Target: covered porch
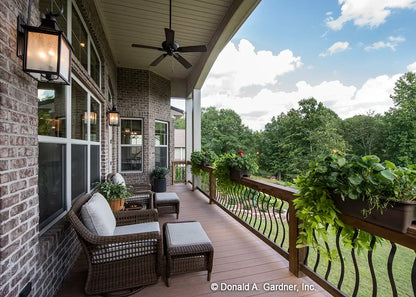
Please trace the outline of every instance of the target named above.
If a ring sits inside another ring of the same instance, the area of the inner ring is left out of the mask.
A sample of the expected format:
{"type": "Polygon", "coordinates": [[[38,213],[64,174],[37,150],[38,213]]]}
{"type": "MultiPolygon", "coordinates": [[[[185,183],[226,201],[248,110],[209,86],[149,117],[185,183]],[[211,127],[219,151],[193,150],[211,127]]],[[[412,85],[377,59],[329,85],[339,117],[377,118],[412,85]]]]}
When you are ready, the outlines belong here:
{"type": "MultiPolygon", "coordinates": [[[[209,204],[209,199],[200,191],[193,191],[190,185],[178,184],[170,187],[169,191],[177,193],[181,200],[181,210],[179,220],[184,221],[194,220],[199,221],[213,243],[214,249],[214,262],[211,281],[207,283],[206,272],[196,272],[185,274],[172,275],[170,287],[166,286],[162,277],[157,284],[147,287],[132,296],[206,296],[210,295],[217,296],[223,295],[230,296],[273,296],[277,294],[285,296],[331,296],[308,277],[297,278],[289,270],[289,262],[221,209],[214,204],[209,204]],[[221,290],[221,283],[229,285],[249,284],[251,288],[247,291],[229,291],[221,290]],[[268,289],[267,282],[271,285],[297,285],[298,291],[291,291],[277,292],[268,289]],[[316,290],[302,290],[302,285],[312,285],[316,290]],[[220,287],[215,291],[211,289],[211,284],[217,283],[220,287]],[[255,283],[259,290],[252,290],[255,283]]],[[[56,296],[69,297],[85,296],[84,287],[88,269],[82,254],[65,280],[64,280],[62,288],[56,296]]],[[[176,221],[176,214],[167,214],[159,216],[159,223],[161,227],[165,222],[176,221]]]]}

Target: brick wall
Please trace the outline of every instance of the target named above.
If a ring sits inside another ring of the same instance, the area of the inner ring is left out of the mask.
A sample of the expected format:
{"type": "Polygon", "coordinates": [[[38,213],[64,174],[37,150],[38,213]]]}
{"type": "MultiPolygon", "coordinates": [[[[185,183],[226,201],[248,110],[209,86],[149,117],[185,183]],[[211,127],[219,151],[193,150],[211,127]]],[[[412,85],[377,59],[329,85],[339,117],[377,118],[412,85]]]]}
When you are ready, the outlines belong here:
{"type": "MultiPolygon", "coordinates": [[[[150,183],[150,174],[155,166],[155,142],[154,138],[155,130],[155,120],[162,120],[170,123],[169,127],[170,131],[169,147],[170,158],[173,158],[173,134],[172,123],[170,105],[170,81],[167,80],[147,70],[143,70],[123,68],[119,68],[117,78],[118,94],[117,107],[120,112],[120,117],[129,118],[141,118],[143,121],[143,173],[122,173],[129,183],[150,183]]],[[[167,181],[172,181],[169,176],[167,181]]]]}
{"type": "MultiPolygon", "coordinates": [[[[0,287],[0,296],[16,296],[33,277],[36,273],[37,261],[37,255],[39,250],[38,235],[38,223],[39,219],[37,189],[37,156],[38,152],[37,129],[37,104],[36,89],[37,85],[34,80],[21,71],[22,63],[16,56],[16,19],[19,14],[27,16],[27,0],[7,0],[0,2],[0,131],[0,271],[1,278],[0,287]]],[[[36,25],[39,14],[34,6],[32,12],[32,24],[36,25]]]]}

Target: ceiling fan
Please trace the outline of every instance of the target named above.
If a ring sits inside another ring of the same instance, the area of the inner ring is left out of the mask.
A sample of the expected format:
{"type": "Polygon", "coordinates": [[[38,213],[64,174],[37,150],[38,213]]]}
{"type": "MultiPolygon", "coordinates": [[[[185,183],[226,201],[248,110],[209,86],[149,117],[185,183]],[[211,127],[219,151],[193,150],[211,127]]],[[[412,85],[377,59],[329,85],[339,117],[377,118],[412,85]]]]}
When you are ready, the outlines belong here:
{"type": "Polygon", "coordinates": [[[136,44],[132,44],[132,47],[150,49],[161,51],[166,53],[162,54],[151,63],[150,66],[157,66],[167,55],[172,56],[187,69],[193,66],[186,59],[182,57],[179,53],[192,52],[206,52],[207,50],[205,45],[192,46],[188,46],[180,47],[178,43],[174,39],[175,35],[175,31],[171,29],[172,7],[172,0],[168,3],[170,4],[169,13],[169,28],[165,28],[165,34],[166,40],[162,43],[162,47],[158,47],[136,44]]]}

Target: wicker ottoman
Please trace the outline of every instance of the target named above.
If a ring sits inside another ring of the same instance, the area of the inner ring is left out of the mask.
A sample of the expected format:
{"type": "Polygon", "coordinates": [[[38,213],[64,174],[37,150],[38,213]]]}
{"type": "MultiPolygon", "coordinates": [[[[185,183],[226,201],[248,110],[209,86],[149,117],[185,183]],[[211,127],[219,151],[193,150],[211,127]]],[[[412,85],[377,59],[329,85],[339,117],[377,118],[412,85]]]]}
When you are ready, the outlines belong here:
{"type": "Polygon", "coordinates": [[[165,193],[155,193],[155,206],[160,214],[169,213],[175,213],[177,214],[177,218],[178,220],[180,206],[180,202],[179,198],[176,194],[176,193],[171,192],[167,192],[165,193]]]}
{"type": "Polygon", "coordinates": [[[183,273],[208,270],[207,281],[210,281],[213,262],[213,255],[214,251],[210,240],[199,222],[192,221],[190,222],[168,222],[163,225],[164,243],[164,247],[166,258],[166,285],[169,286],[169,277],[175,273],[183,273]]]}

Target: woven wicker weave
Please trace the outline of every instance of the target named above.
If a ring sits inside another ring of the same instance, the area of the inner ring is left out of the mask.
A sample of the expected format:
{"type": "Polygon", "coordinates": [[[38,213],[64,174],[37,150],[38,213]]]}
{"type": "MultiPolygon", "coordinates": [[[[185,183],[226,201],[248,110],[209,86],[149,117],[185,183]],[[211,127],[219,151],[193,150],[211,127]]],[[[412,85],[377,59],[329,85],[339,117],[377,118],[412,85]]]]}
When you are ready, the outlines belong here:
{"type": "MultiPolygon", "coordinates": [[[[75,230],[81,243],[89,265],[87,281],[85,287],[86,294],[100,294],[137,288],[144,285],[152,284],[157,282],[161,272],[162,256],[162,242],[160,232],[151,232],[135,234],[112,236],[98,236],[93,234],[85,227],[80,218],[80,212],[82,205],[92,197],[92,193],[79,198],[73,205],[67,216],[68,219],[75,230]]],[[[136,224],[147,222],[157,221],[158,217],[157,211],[153,210],[143,210],[139,211],[125,211],[115,212],[117,226],[136,224]]]]}
{"type": "MultiPolygon", "coordinates": [[[[166,259],[166,285],[170,287],[169,280],[171,274],[183,273],[207,270],[207,281],[210,281],[213,264],[213,258],[214,250],[212,245],[207,243],[203,244],[195,244],[178,247],[170,247],[167,239],[167,224],[175,224],[186,223],[184,222],[168,222],[163,225],[164,244],[164,248],[166,259]]],[[[196,222],[194,221],[186,221],[189,222],[196,222]]]]}

